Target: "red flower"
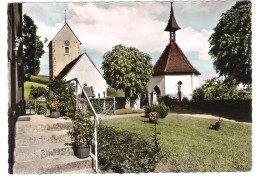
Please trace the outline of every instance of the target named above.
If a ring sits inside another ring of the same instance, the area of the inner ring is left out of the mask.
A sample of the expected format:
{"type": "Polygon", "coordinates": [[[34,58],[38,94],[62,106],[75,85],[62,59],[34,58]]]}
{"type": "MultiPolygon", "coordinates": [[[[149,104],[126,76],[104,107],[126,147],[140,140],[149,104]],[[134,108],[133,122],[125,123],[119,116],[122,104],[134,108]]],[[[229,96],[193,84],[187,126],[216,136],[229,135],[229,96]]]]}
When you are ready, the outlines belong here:
{"type": "Polygon", "coordinates": [[[76,110],[75,113],[75,115],[78,115],[78,110],[76,110]]]}
{"type": "Polygon", "coordinates": [[[134,136],[136,134],[134,133],[130,133],[130,136],[134,136]]]}

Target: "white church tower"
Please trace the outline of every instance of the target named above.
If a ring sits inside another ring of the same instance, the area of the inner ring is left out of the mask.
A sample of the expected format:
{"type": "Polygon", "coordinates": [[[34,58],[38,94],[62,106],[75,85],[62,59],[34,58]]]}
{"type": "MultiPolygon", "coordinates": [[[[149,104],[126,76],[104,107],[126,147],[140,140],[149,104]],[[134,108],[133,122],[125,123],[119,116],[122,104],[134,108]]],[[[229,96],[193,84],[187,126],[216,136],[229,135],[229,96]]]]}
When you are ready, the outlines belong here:
{"type": "Polygon", "coordinates": [[[182,51],[176,42],[176,31],[182,29],[178,25],[175,19],[172,4],[171,2],[171,7],[170,16],[167,27],[164,29],[170,33],[170,41],[163,52],[160,57],[157,61],[153,68],[153,75],[150,81],[148,86],[149,100],[149,104],[157,104],[157,95],[169,95],[173,97],[179,98],[180,101],[185,97],[190,100],[193,92],[198,86],[198,77],[201,73],[195,69],[191,64],[182,51]]]}

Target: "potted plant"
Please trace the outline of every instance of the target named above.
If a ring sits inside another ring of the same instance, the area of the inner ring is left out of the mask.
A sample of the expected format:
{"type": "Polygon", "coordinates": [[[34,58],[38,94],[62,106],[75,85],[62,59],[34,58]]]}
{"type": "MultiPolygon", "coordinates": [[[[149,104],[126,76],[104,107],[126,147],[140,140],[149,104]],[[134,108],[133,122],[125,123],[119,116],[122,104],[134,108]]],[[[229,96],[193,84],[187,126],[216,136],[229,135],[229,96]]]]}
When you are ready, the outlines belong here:
{"type": "Polygon", "coordinates": [[[148,114],[149,118],[149,122],[153,123],[157,123],[157,118],[158,120],[157,113],[158,112],[151,112],[148,114]]]}
{"type": "Polygon", "coordinates": [[[53,96],[50,100],[49,98],[47,105],[50,110],[50,117],[53,118],[58,118],[60,116],[59,107],[59,102],[60,101],[56,100],[55,99],[53,96]]]}
{"type": "Polygon", "coordinates": [[[94,122],[90,120],[90,116],[88,112],[84,114],[79,114],[77,110],[75,113],[75,117],[73,121],[73,128],[72,130],[68,132],[68,134],[71,138],[73,145],[74,149],[74,153],[76,157],[81,158],[85,158],[89,157],[91,142],[92,142],[94,126],[94,122]]]}

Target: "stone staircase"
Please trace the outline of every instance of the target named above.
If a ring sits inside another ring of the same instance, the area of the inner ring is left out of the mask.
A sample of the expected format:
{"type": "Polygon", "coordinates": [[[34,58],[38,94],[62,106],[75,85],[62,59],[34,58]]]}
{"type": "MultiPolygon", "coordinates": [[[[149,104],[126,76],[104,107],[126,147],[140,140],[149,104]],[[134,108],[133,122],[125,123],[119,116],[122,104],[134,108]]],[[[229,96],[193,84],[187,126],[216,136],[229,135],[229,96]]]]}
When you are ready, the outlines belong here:
{"type": "Polygon", "coordinates": [[[92,158],[80,159],[75,157],[71,143],[70,137],[67,136],[67,132],[73,127],[71,119],[62,117],[58,118],[50,118],[46,116],[40,115],[32,115],[28,116],[24,116],[16,122],[16,135],[15,140],[14,159],[13,174],[53,174],[90,173],[94,173],[94,170],[92,168],[92,158]],[[31,117],[29,121],[27,117],[31,117]],[[26,119],[28,120],[23,121],[22,119],[26,119]]]}

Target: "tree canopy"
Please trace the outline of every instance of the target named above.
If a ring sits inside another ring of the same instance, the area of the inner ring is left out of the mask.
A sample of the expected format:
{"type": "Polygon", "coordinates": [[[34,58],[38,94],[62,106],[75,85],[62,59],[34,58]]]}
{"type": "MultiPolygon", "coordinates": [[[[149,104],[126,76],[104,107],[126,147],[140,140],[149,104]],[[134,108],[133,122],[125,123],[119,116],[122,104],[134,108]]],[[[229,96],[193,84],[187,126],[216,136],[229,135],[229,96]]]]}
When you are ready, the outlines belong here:
{"type": "Polygon", "coordinates": [[[251,26],[251,1],[240,1],[235,4],[232,8],[222,15],[216,27],[214,28],[214,32],[209,39],[210,47],[209,55],[214,59],[214,67],[216,71],[220,76],[224,76],[226,79],[226,81],[233,80],[235,79],[237,83],[241,83],[245,85],[251,86],[252,80],[252,66],[251,53],[251,41],[252,37],[251,26]]]}
{"type": "Polygon", "coordinates": [[[149,81],[152,75],[153,69],[151,62],[150,63],[151,58],[148,54],[141,52],[137,49],[132,47],[127,47],[123,45],[118,45],[113,47],[112,51],[106,52],[103,57],[103,63],[102,68],[104,71],[104,77],[109,85],[117,90],[120,89],[125,91],[125,96],[130,98],[130,94],[136,95],[137,94],[146,91],[149,81]]]}
{"type": "Polygon", "coordinates": [[[28,81],[32,75],[37,75],[40,71],[40,59],[44,52],[43,47],[44,47],[43,43],[40,39],[40,36],[37,35],[37,27],[34,23],[34,22],[30,17],[25,14],[24,13],[23,20],[23,30],[22,28],[23,34],[23,46],[24,44],[23,52],[24,58],[23,58],[24,78],[25,81],[28,81]]]}

